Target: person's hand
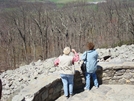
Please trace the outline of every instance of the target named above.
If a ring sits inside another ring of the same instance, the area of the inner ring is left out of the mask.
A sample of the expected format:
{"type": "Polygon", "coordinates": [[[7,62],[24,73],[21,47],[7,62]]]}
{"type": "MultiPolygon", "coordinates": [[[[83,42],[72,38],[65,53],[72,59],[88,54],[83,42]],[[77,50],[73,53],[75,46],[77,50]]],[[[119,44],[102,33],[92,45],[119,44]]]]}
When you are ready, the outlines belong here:
{"type": "Polygon", "coordinates": [[[72,49],[72,52],[75,53],[76,53],[75,49],[72,49]]]}

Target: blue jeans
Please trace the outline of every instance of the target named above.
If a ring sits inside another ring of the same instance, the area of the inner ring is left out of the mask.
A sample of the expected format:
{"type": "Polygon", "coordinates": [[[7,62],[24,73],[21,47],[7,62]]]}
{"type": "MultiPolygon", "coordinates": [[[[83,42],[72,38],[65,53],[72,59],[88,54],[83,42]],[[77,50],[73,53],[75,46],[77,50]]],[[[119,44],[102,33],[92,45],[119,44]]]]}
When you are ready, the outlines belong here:
{"type": "Polygon", "coordinates": [[[70,93],[71,94],[73,94],[73,88],[74,82],[73,84],[74,75],[61,74],[61,76],[60,74],[63,85],[64,94],[65,96],[69,96],[70,93]],[[69,92],[69,94],[67,93],[69,92]]]}
{"type": "Polygon", "coordinates": [[[94,83],[94,84],[97,88],[99,85],[98,86],[98,82],[97,78],[96,73],[86,73],[88,72],[85,73],[86,83],[85,88],[90,90],[90,77],[92,76],[94,83]]]}

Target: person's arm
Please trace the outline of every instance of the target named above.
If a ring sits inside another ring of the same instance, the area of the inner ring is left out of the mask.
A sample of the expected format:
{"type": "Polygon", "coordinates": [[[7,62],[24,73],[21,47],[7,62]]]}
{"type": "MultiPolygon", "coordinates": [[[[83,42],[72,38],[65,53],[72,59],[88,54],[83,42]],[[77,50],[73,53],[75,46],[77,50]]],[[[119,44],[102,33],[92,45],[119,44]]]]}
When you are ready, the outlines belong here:
{"type": "Polygon", "coordinates": [[[96,50],[97,55],[96,53],[96,58],[97,62],[99,62],[98,59],[99,56],[97,51],[96,50]]]}
{"type": "Polygon", "coordinates": [[[73,48],[72,51],[74,53],[74,57],[73,58],[72,63],[77,62],[79,59],[79,55],[73,48]]]}
{"type": "Polygon", "coordinates": [[[59,58],[57,58],[54,62],[55,67],[56,66],[59,65],[59,58]]]}
{"type": "Polygon", "coordinates": [[[86,57],[86,53],[85,51],[82,55],[81,60],[85,61],[86,57]]]}

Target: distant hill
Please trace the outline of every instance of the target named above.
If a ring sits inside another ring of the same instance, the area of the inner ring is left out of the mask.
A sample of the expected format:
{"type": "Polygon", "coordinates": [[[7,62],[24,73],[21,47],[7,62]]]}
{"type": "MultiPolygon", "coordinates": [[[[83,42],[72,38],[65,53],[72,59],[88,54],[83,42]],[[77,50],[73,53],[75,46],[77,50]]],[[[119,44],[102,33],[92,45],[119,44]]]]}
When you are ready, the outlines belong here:
{"type": "Polygon", "coordinates": [[[49,1],[57,3],[66,3],[76,1],[85,1],[90,2],[94,2],[105,1],[103,0],[49,0],[49,1]]]}
{"type": "MultiPolygon", "coordinates": [[[[18,2],[19,1],[24,2],[22,1],[27,2],[48,2],[61,3],[65,3],[77,1],[81,1],[94,2],[98,2],[107,1],[105,0],[0,0],[0,2],[18,2]]],[[[119,0],[122,1],[134,1],[134,0],[119,0]]]]}
{"type": "Polygon", "coordinates": [[[65,3],[77,1],[82,1],[93,2],[97,2],[101,1],[99,2],[104,1],[106,0],[0,0],[0,2],[13,2],[17,1],[15,2],[19,1],[24,2],[22,1],[31,2],[48,2],[61,3],[65,3]]]}
{"type": "MultiPolygon", "coordinates": [[[[27,1],[48,1],[58,3],[65,3],[77,1],[81,1],[94,2],[98,2],[107,1],[105,0],[24,0],[27,1]]],[[[122,1],[134,1],[134,0],[119,0],[122,1]]]]}

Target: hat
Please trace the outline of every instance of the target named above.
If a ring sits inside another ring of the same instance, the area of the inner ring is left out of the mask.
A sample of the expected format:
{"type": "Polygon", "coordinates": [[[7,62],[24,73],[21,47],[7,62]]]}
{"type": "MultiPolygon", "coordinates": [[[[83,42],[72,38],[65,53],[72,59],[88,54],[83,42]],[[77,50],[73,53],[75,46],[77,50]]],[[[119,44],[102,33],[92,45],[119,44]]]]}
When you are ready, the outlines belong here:
{"type": "Polygon", "coordinates": [[[70,52],[70,47],[65,47],[63,51],[64,54],[68,55],[70,52]]]}

